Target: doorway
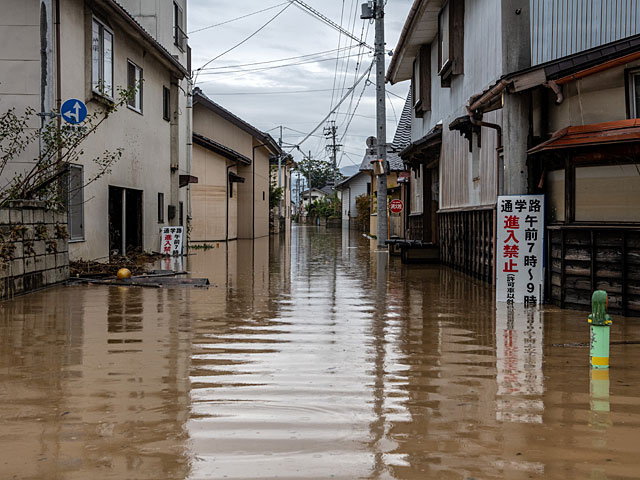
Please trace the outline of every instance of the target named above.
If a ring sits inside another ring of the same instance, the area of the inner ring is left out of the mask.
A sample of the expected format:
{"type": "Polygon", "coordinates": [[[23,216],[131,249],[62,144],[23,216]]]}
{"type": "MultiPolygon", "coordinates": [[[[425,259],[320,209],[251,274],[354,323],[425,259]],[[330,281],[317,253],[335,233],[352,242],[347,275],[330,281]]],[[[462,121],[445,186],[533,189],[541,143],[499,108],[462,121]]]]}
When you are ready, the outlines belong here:
{"type": "Polygon", "coordinates": [[[126,255],[132,253],[141,252],[143,248],[143,209],[142,205],[143,193],[141,190],[130,189],[119,187],[109,186],[109,217],[108,221],[109,233],[109,247],[110,255],[126,255]]]}

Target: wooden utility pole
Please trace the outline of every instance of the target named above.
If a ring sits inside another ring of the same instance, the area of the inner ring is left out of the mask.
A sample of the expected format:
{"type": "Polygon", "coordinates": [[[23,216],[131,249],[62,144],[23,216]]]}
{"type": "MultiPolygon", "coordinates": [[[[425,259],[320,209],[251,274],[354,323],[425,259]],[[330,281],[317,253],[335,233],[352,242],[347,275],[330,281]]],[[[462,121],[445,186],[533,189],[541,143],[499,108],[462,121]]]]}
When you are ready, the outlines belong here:
{"type": "Polygon", "coordinates": [[[386,241],[388,237],[387,198],[387,165],[386,110],[385,71],[385,45],[384,22],[384,0],[376,0],[374,4],[375,28],[375,52],[376,74],[376,105],[377,139],[378,158],[382,163],[384,172],[377,177],[377,247],[382,250],[387,248],[386,241]]]}

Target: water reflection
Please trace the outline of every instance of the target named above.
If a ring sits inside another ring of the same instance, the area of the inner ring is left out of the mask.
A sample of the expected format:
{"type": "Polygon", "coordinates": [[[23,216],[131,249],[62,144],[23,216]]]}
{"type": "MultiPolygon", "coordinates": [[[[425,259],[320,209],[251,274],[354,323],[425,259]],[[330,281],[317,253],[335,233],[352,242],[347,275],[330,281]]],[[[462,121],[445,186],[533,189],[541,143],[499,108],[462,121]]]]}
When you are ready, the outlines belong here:
{"type": "MultiPolygon", "coordinates": [[[[0,304],[0,478],[138,478],[161,479],[252,478],[498,479],[637,478],[636,447],[640,439],[639,352],[635,345],[612,345],[610,378],[590,375],[588,347],[566,347],[589,339],[585,314],[552,308],[508,311],[493,302],[493,293],[487,285],[440,266],[401,265],[399,259],[369,250],[369,242],[358,233],[313,227],[294,227],[291,236],[231,243],[187,257],[182,265],[196,277],[209,277],[211,289],[126,289],[91,286],[55,288],[0,304]]],[[[615,318],[611,340],[640,340],[638,322],[615,318]]]]}

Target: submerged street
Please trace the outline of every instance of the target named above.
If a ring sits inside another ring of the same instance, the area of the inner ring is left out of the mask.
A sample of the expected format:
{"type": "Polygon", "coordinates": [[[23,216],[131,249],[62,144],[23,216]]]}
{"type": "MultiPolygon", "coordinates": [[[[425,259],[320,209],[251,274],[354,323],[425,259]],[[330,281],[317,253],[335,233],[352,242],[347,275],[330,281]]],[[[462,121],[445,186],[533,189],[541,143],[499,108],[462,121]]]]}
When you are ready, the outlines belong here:
{"type": "Polygon", "coordinates": [[[611,337],[611,371],[590,375],[587,313],[546,307],[541,311],[497,311],[489,286],[442,266],[403,266],[398,258],[376,253],[359,233],[311,227],[294,227],[290,238],[235,242],[186,257],[183,268],[212,282],[210,289],[61,286],[0,303],[0,477],[4,479],[247,479],[252,478],[493,479],[629,479],[638,477],[640,430],[640,398],[636,387],[640,380],[640,324],[614,315],[611,337]]]}

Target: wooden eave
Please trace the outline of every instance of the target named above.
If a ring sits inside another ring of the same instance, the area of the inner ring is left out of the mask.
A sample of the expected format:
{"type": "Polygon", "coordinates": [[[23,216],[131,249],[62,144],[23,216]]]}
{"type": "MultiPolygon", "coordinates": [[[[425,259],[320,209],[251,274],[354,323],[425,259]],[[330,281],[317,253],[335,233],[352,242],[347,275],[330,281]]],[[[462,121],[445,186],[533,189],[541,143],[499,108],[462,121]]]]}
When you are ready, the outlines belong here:
{"type": "Polygon", "coordinates": [[[246,156],[207,137],[194,132],[193,135],[193,143],[213,152],[225,158],[233,161],[237,161],[245,165],[251,165],[252,160],[246,156]]]}
{"type": "Polygon", "coordinates": [[[405,23],[386,75],[386,81],[392,84],[411,79],[413,74],[413,63],[422,45],[430,44],[438,34],[438,16],[445,0],[415,0],[405,23]]]}
{"type": "Polygon", "coordinates": [[[628,120],[587,125],[583,126],[567,127],[555,133],[548,141],[544,142],[528,151],[529,154],[535,154],[548,151],[553,151],[589,147],[626,144],[633,143],[640,144],[640,119],[631,119],[628,120]]]}

